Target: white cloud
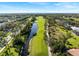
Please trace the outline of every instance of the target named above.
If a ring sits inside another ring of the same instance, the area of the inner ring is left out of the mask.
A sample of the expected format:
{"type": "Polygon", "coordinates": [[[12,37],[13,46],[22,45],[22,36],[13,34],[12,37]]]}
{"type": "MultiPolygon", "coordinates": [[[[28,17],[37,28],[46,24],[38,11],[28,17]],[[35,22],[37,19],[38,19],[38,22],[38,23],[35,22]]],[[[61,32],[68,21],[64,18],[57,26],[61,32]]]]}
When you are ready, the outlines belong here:
{"type": "Polygon", "coordinates": [[[57,3],[53,5],[57,6],[60,6],[62,4],[59,3],[57,3]]]}
{"type": "Polygon", "coordinates": [[[73,5],[63,5],[64,8],[77,8],[77,6],[73,5]]]}
{"type": "Polygon", "coordinates": [[[33,11],[29,10],[8,10],[6,11],[0,11],[0,13],[79,13],[79,10],[52,10],[48,11],[40,10],[31,10],[33,11]]]}
{"type": "Polygon", "coordinates": [[[52,11],[47,11],[50,13],[79,13],[79,10],[54,10],[52,11]]]}
{"type": "Polygon", "coordinates": [[[45,2],[29,2],[28,3],[33,4],[42,5],[46,5],[50,3],[45,2]]]}
{"type": "Polygon", "coordinates": [[[53,4],[57,7],[64,8],[69,8],[67,9],[72,8],[78,8],[79,5],[67,3],[55,3],[57,4],[53,4]]]}
{"type": "Polygon", "coordinates": [[[1,11],[0,12],[1,13],[45,13],[45,11],[43,10],[39,10],[35,9],[37,10],[9,10],[3,11],[5,10],[1,11]]]}
{"type": "Polygon", "coordinates": [[[68,4],[64,3],[66,4],[62,3],[59,3],[51,4],[43,2],[41,3],[42,2],[36,3],[38,2],[34,3],[36,2],[27,2],[31,4],[29,5],[25,4],[24,3],[23,8],[21,5],[20,7],[18,6],[4,5],[0,5],[0,9],[4,9],[2,10],[0,10],[0,13],[78,13],[79,11],[78,5],[68,4]],[[34,6],[30,6],[33,5],[34,4],[34,6]],[[24,6],[25,5],[26,5],[28,6],[24,6]],[[37,6],[40,5],[42,6],[37,6]]]}

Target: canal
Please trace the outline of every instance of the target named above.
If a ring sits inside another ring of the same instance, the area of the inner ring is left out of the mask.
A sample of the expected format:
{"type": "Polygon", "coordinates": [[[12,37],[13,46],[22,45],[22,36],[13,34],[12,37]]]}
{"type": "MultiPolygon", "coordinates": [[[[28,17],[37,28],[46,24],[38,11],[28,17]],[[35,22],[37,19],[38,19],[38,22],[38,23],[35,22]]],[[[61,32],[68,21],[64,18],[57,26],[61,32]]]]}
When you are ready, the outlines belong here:
{"type": "Polygon", "coordinates": [[[31,28],[31,31],[29,36],[27,40],[26,38],[26,41],[23,46],[22,49],[21,56],[25,56],[29,55],[28,49],[29,47],[29,43],[32,37],[37,33],[38,27],[37,23],[35,22],[34,22],[31,28]]]}

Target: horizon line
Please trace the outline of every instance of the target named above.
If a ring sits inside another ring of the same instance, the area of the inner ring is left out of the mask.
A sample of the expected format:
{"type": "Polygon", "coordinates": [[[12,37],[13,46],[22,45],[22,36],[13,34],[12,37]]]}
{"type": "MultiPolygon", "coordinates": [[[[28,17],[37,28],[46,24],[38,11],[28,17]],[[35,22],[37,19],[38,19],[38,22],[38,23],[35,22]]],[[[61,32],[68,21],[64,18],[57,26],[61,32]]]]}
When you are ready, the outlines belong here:
{"type": "MultiPolygon", "coordinates": [[[[16,13],[0,13],[0,14],[16,14],[16,13]]],[[[36,13],[27,13],[27,14],[39,14],[39,12],[36,13]]],[[[47,13],[40,13],[40,14],[47,14],[47,13]]],[[[53,14],[54,12],[53,13],[48,13],[48,14],[53,14]]],[[[60,13],[60,12],[55,12],[55,13],[60,13]]],[[[61,13],[65,13],[65,12],[61,12],[61,13]]],[[[71,12],[68,12],[68,13],[71,13],[71,12]]],[[[23,13],[23,14],[26,14],[26,13],[23,13]]],[[[19,13],[17,13],[18,15],[19,13]]],[[[76,14],[78,14],[77,12],[76,14]]]]}

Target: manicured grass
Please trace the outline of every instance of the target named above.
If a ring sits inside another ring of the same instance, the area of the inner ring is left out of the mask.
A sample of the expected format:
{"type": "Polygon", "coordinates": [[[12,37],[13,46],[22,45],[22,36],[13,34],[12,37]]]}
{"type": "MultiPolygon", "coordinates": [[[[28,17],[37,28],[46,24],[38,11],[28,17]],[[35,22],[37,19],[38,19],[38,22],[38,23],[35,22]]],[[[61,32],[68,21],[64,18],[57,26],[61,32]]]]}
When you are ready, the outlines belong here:
{"type": "Polygon", "coordinates": [[[28,55],[35,56],[47,56],[48,54],[48,50],[47,45],[44,39],[44,34],[45,30],[44,23],[45,25],[45,20],[42,16],[38,16],[40,17],[37,17],[37,21],[36,21],[38,25],[38,30],[36,36],[34,36],[31,40],[29,47],[29,50],[30,54],[28,55]]]}

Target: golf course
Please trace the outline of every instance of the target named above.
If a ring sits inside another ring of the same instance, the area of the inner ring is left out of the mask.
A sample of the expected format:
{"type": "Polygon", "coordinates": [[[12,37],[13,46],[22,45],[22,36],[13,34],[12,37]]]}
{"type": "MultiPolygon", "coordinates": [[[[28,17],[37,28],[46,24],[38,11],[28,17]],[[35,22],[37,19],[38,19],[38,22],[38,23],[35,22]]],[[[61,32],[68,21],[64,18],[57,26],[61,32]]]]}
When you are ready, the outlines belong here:
{"type": "Polygon", "coordinates": [[[44,36],[45,32],[45,19],[41,16],[40,16],[35,19],[37,19],[36,22],[38,26],[38,30],[35,36],[32,37],[34,38],[31,38],[29,45],[29,55],[32,56],[47,56],[48,54],[48,50],[47,45],[45,41],[45,34],[44,36]]]}

